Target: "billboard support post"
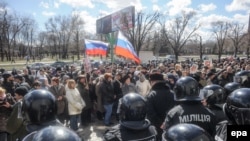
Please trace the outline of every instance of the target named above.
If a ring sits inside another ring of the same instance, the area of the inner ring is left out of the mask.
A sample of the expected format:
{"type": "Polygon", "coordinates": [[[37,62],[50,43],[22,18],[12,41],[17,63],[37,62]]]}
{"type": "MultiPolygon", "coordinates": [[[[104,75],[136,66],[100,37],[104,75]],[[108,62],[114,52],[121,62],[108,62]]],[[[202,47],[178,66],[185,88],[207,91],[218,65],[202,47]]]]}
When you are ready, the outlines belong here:
{"type": "Polygon", "coordinates": [[[106,37],[110,44],[110,48],[111,60],[112,67],[113,67],[114,57],[114,51],[115,41],[114,32],[110,32],[112,33],[106,34],[106,37]]]}

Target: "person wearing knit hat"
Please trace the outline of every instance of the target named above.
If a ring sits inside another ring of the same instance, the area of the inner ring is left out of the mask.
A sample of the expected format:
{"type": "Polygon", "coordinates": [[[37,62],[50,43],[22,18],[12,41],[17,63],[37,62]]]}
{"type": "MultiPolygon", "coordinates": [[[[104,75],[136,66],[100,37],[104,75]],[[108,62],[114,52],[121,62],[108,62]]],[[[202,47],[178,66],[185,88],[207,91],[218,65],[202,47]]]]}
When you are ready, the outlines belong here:
{"type": "Polygon", "coordinates": [[[24,96],[28,93],[28,89],[24,86],[21,86],[15,89],[15,98],[17,101],[17,103],[13,106],[11,115],[10,116],[7,121],[6,127],[8,134],[9,132],[12,139],[13,140],[22,140],[28,133],[24,124],[20,111],[21,111],[22,101],[24,96]]]}
{"type": "Polygon", "coordinates": [[[174,94],[172,93],[170,88],[164,79],[162,74],[155,72],[156,73],[151,73],[150,77],[149,75],[149,80],[151,85],[151,89],[149,93],[146,98],[147,98],[147,117],[150,122],[155,126],[158,133],[157,138],[157,140],[161,140],[161,136],[163,131],[161,128],[161,124],[164,122],[166,115],[166,114],[175,104],[174,98],[174,94]]]}
{"type": "Polygon", "coordinates": [[[17,87],[15,90],[15,97],[17,101],[21,98],[19,98],[21,95],[23,97],[28,93],[28,89],[24,86],[19,86],[21,87],[17,87]],[[18,96],[19,97],[17,97],[17,96],[18,96]]]}

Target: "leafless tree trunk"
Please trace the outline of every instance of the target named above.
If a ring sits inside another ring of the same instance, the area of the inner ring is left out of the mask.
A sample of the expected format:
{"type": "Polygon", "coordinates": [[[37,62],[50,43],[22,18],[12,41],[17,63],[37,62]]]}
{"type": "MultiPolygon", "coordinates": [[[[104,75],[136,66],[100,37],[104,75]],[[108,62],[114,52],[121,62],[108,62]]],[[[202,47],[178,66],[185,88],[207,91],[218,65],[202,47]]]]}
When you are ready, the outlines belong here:
{"type": "Polygon", "coordinates": [[[6,32],[7,24],[7,20],[6,18],[7,16],[6,3],[2,3],[1,1],[0,5],[0,9],[2,9],[2,11],[0,13],[0,49],[1,61],[4,61],[4,56],[5,52],[4,52],[6,47],[7,41],[7,30],[6,32]]]}
{"type": "Polygon", "coordinates": [[[54,49],[58,52],[55,53],[58,54],[58,57],[64,59],[66,59],[68,55],[68,51],[70,38],[71,37],[70,22],[70,18],[69,18],[65,16],[57,16],[53,18],[50,18],[45,25],[47,30],[48,34],[53,34],[51,35],[55,37],[54,39],[53,37],[54,47],[58,49],[54,49]]]}
{"type": "Polygon", "coordinates": [[[232,23],[230,24],[229,25],[229,29],[230,27],[229,33],[228,35],[231,40],[232,40],[234,48],[234,57],[237,57],[237,54],[240,47],[243,43],[242,40],[243,42],[244,34],[245,34],[243,30],[244,29],[244,25],[242,25],[238,23],[232,23]]]}
{"type": "Polygon", "coordinates": [[[160,13],[156,12],[152,14],[146,14],[141,12],[140,12],[136,14],[135,19],[135,23],[134,28],[124,31],[128,37],[128,38],[133,45],[135,49],[135,50],[139,57],[139,52],[144,44],[146,43],[149,38],[150,40],[149,36],[154,34],[153,30],[152,30],[154,26],[157,22],[160,17],[160,13]]]}
{"type": "Polygon", "coordinates": [[[80,44],[80,39],[83,39],[84,34],[85,32],[84,33],[84,29],[83,27],[85,23],[80,17],[80,15],[76,14],[72,17],[71,26],[71,31],[73,32],[72,35],[73,33],[72,37],[73,35],[73,41],[77,44],[75,45],[76,47],[77,59],[80,60],[80,52],[81,54],[80,46],[81,42],[80,44]]]}
{"type": "Polygon", "coordinates": [[[220,62],[222,54],[224,50],[224,47],[226,36],[227,38],[229,25],[227,22],[223,21],[215,21],[217,22],[213,22],[212,25],[212,30],[216,38],[218,49],[218,61],[220,62]]]}
{"type": "Polygon", "coordinates": [[[202,36],[197,34],[195,36],[194,42],[198,44],[199,56],[201,61],[203,58],[202,59],[203,56],[203,47],[204,45],[202,40],[202,36]]]}

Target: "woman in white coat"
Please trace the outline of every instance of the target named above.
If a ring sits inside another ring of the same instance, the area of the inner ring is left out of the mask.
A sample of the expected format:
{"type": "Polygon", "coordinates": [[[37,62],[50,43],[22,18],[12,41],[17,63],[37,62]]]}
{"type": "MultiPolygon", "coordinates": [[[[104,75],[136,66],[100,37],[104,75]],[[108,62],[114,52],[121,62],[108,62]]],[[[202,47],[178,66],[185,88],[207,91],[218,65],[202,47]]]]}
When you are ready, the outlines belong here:
{"type": "Polygon", "coordinates": [[[77,88],[76,89],[76,84],[75,80],[71,79],[69,79],[66,85],[66,97],[68,101],[68,108],[70,119],[70,128],[75,131],[78,130],[78,122],[80,118],[80,113],[81,115],[82,110],[85,106],[85,103],[80,94],[77,88]]]}

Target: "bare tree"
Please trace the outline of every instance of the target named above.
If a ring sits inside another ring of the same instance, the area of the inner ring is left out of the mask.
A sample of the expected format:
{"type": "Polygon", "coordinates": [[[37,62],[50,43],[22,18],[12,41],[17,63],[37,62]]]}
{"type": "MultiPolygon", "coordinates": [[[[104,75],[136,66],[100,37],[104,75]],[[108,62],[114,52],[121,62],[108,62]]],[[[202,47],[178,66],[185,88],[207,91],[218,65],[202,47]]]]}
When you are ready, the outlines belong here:
{"type": "Polygon", "coordinates": [[[157,22],[160,17],[160,13],[156,12],[152,14],[146,14],[142,12],[140,12],[136,14],[135,19],[135,23],[134,28],[130,29],[131,30],[126,30],[126,32],[128,36],[129,39],[134,46],[135,50],[139,57],[139,52],[144,44],[147,42],[147,39],[151,39],[149,37],[151,33],[153,36],[153,28],[154,26],[157,22]]]}
{"type": "Polygon", "coordinates": [[[203,53],[204,46],[203,42],[202,37],[201,35],[195,34],[194,41],[196,43],[198,47],[200,60],[204,59],[203,58],[203,55],[204,51],[203,53]]]}
{"type": "Polygon", "coordinates": [[[166,47],[170,46],[174,53],[176,58],[177,61],[179,56],[181,51],[184,46],[193,36],[195,32],[199,29],[200,25],[201,24],[195,25],[191,22],[192,18],[197,14],[195,12],[185,13],[187,12],[182,12],[182,15],[175,18],[172,23],[171,23],[167,26],[165,21],[163,19],[163,23],[161,23],[161,32],[163,39],[163,41],[166,47]]]}
{"type": "Polygon", "coordinates": [[[47,37],[46,32],[40,32],[37,39],[38,41],[38,54],[40,61],[44,56],[44,47],[46,43],[45,44],[46,40],[46,35],[47,37]]]}
{"type": "Polygon", "coordinates": [[[245,34],[247,34],[244,31],[244,26],[243,24],[235,23],[231,23],[230,25],[229,23],[229,27],[230,29],[228,35],[228,37],[232,40],[234,48],[234,57],[237,57],[237,54],[239,49],[244,42],[242,42],[245,34]]]}
{"type": "Polygon", "coordinates": [[[7,11],[6,6],[7,4],[3,2],[1,2],[0,5],[0,49],[1,61],[4,61],[4,51],[7,46],[6,46],[8,41],[7,40],[7,26],[8,28],[7,19],[7,11]]]}
{"type": "Polygon", "coordinates": [[[79,61],[80,57],[80,52],[81,54],[80,47],[80,39],[83,39],[84,34],[85,32],[84,33],[84,29],[83,27],[85,23],[81,18],[79,14],[75,14],[72,16],[71,23],[71,30],[73,35],[71,36],[73,36],[73,40],[76,44],[76,48],[77,58],[79,61]]]}
{"type": "Polygon", "coordinates": [[[27,47],[25,48],[24,49],[25,55],[26,55],[33,58],[34,62],[36,56],[35,52],[33,52],[35,44],[36,36],[35,37],[37,26],[36,28],[36,24],[35,20],[30,18],[31,17],[27,17],[22,20],[24,20],[24,24],[25,24],[22,30],[21,31],[21,35],[20,35],[22,39],[23,44],[27,47]]]}
{"type": "Polygon", "coordinates": [[[48,34],[50,34],[50,36],[53,36],[53,47],[56,54],[57,55],[58,53],[59,58],[61,58],[66,59],[68,56],[68,51],[71,34],[70,18],[65,16],[57,16],[53,18],[50,18],[46,24],[45,24],[48,34]]]}
{"type": "Polygon", "coordinates": [[[6,31],[7,29],[7,41],[8,39],[7,46],[6,55],[7,61],[9,61],[14,58],[11,57],[14,57],[14,52],[16,45],[16,38],[17,36],[20,32],[22,28],[26,25],[25,20],[26,22],[25,18],[22,17],[17,15],[9,15],[7,18],[7,24],[8,22],[7,26],[6,31]]]}
{"type": "Polygon", "coordinates": [[[218,61],[220,62],[222,54],[224,50],[224,48],[225,40],[228,34],[229,25],[228,22],[222,21],[215,21],[217,22],[213,22],[212,25],[212,31],[215,36],[217,42],[218,52],[218,61]]]}

